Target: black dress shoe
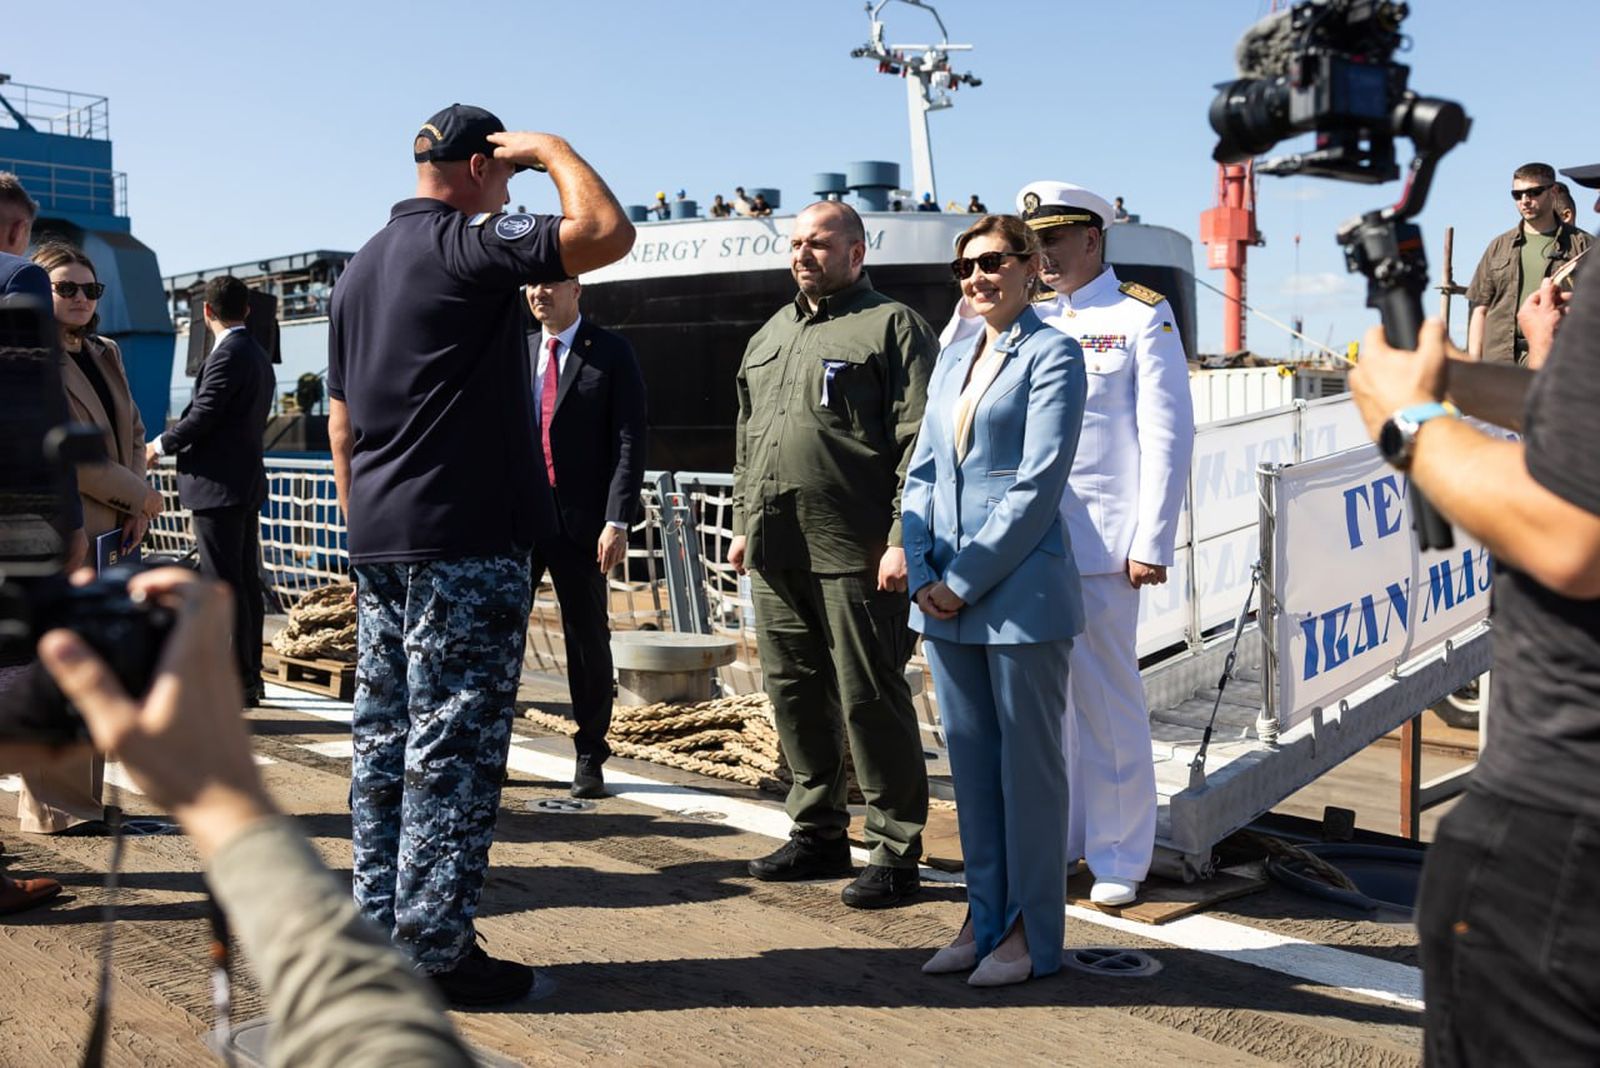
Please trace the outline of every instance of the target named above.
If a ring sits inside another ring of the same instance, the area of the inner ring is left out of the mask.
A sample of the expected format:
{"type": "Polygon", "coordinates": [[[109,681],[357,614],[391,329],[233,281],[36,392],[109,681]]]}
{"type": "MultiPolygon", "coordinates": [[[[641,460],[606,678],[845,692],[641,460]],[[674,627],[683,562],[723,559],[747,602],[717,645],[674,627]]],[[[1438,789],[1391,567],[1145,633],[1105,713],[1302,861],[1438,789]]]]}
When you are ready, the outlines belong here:
{"type": "Polygon", "coordinates": [[[460,1007],[483,1007],[513,1002],[526,996],[534,985],[534,968],[523,964],[489,957],[480,946],[475,944],[464,959],[450,971],[429,976],[448,1003],[460,1007]]]}
{"type": "Polygon", "coordinates": [[[245,688],[243,704],[247,708],[259,707],[265,703],[266,697],[264,684],[259,683],[245,688]]]}
{"type": "Polygon", "coordinates": [[[582,799],[595,799],[607,796],[602,772],[600,764],[581,760],[576,763],[569,796],[582,799]]]}
{"type": "Polygon", "coordinates": [[[750,861],[747,868],[752,876],[765,881],[793,881],[850,876],[854,870],[848,840],[842,835],[833,839],[824,839],[805,834],[796,834],[782,847],[770,855],[750,861]]]}
{"type": "Polygon", "coordinates": [[[868,864],[854,882],[844,888],[841,897],[846,905],[857,908],[868,909],[891,907],[915,897],[920,891],[920,876],[917,868],[900,868],[868,864]]]}

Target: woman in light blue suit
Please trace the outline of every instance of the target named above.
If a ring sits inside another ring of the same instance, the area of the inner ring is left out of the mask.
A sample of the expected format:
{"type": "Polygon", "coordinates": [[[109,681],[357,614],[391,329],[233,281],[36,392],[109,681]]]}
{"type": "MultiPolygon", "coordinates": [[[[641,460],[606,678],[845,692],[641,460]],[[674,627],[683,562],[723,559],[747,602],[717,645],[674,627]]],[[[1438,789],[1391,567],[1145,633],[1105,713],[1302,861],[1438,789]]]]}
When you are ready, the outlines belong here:
{"type": "Polygon", "coordinates": [[[1041,323],[1028,305],[1031,278],[1038,272],[1038,243],[1031,230],[1014,216],[985,216],[960,236],[954,268],[967,301],[988,323],[985,332],[943,350],[930,382],[923,424],[909,467],[902,508],[914,627],[923,634],[949,747],[968,886],[969,914],[960,936],[925,965],[925,972],[973,971],[968,983],[983,986],[1008,984],[1058,971],[1063,947],[1067,781],[1060,744],[1070,648],[1084,621],[1078,577],[1059,511],[1079,434],[1087,389],[1083,356],[1077,341],[1041,323]]]}

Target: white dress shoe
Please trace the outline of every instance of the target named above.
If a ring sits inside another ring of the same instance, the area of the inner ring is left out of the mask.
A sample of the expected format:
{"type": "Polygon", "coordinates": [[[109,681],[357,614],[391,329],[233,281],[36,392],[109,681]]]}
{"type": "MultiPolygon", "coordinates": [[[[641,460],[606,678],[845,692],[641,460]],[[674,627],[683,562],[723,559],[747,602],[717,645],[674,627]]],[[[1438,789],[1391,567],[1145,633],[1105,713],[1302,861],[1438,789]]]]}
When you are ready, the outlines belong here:
{"type": "Polygon", "coordinates": [[[980,962],[967,981],[969,986],[990,987],[1015,984],[1023,982],[1030,978],[1032,973],[1031,957],[1026,955],[1015,961],[1008,962],[999,959],[995,954],[991,953],[980,962]]]}
{"type": "Polygon", "coordinates": [[[1112,907],[1130,904],[1136,899],[1140,885],[1137,881],[1109,878],[1097,878],[1093,885],[1089,900],[1096,905],[1112,907]]]}
{"type": "Polygon", "coordinates": [[[942,948],[922,966],[922,973],[927,974],[945,974],[972,970],[977,962],[976,944],[974,940],[960,945],[953,944],[942,948]]]}

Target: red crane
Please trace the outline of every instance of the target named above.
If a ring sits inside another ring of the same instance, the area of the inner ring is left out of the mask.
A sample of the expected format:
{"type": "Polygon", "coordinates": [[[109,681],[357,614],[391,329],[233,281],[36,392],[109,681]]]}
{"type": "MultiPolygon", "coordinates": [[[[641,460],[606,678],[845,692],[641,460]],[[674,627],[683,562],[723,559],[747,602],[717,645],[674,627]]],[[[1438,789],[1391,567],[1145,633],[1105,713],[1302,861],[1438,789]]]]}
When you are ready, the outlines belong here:
{"type": "Polygon", "coordinates": [[[1256,226],[1256,189],[1253,161],[1240,164],[1219,164],[1216,205],[1202,213],[1200,221],[1200,238],[1207,247],[1207,267],[1227,271],[1223,292],[1228,302],[1223,315],[1223,347],[1226,354],[1244,350],[1246,342],[1246,269],[1248,248],[1265,244],[1256,226]]]}

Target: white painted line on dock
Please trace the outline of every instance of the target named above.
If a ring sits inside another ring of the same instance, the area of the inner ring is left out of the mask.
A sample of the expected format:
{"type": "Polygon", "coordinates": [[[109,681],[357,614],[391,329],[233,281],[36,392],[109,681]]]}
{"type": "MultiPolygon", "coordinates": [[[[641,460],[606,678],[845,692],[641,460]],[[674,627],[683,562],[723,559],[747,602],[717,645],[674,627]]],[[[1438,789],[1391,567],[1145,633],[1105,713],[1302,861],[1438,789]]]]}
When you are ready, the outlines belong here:
{"type": "Polygon", "coordinates": [[[347,739],[323,742],[305,743],[299,743],[297,747],[324,757],[348,760],[353,758],[353,740],[347,739]]]}
{"type": "MultiPolygon", "coordinates": [[[[1159,925],[1141,923],[1078,906],[1066,905],[1067,918],[1180,949],[1202,952],[1277,972],[1321,986],[1330,987],[1418,1011],[1423,1008],[1421,972],[1418,968],[1282,935],[1259,928],[1202,915],[1191,915],[1159,925]]],[[[710,818],[725,826],[779,840],[787,839],[792,824],[778,805],[765,805],[696,788],[667,783],[636,773],[607,769],[606,778],[609,791],[616,798],[696,818],[710,818]]],[[[569,780],[574,760],[512,744],[507,765],[519,772],[558,783],[569,780]]],[[[320,718],[349,723],[349,705],[314,697],[296,703],[297,710],[320,718]]],[[[953,885],[966,885],[960,875],[922,868],[923,878],[953,885]]],[[[306,743],[301,747],[316,752],[342,743],[306,743]]],[[[851,850],[857,862],[866,862],[867,851],[858,848],[851,850]]]]}
{"type": "MultiPolygon", "coordinates": [[[[104,766],[104,782],[126,792],[143,796],[143,792],[133,781],[122,764],[116,761],[107,761],[104,766]]],[[[0,791],[12,793],[20,792],[22,785],[21,775],[0,775],[0,791]]],[[[278,763],[274,758],[259,754],[252,754],[253,761],[258,766],[266,766],[278,763]]]]}

